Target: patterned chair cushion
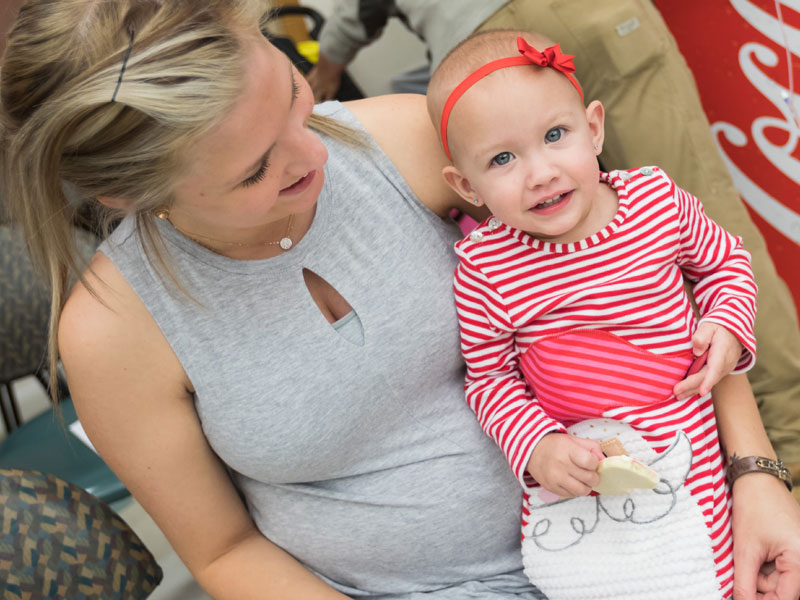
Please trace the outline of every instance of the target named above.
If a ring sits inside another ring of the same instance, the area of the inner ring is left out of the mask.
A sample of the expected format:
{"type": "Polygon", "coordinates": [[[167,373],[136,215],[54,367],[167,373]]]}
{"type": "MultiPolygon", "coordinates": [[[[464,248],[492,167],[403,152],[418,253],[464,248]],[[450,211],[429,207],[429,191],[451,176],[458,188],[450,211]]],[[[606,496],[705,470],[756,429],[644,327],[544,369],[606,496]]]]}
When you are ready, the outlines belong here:
{"type": "Polygon", "coordinates": [[[135,533],[109,506],[80,488],[56,477],[34,471],[0,470],[0,579],[4,584],[4,600],[30,598],[87,599],[145,599],[162,580],[162,571],[152,555],[135,533]]]}

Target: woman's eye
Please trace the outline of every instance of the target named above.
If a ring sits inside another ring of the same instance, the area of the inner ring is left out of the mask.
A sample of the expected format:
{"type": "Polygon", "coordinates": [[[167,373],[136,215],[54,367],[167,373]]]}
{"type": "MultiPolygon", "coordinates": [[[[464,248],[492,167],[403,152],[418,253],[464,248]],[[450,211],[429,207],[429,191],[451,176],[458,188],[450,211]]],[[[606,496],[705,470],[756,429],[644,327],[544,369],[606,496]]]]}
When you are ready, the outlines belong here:
{"type": "Polygon", "coordinates": [[[563,127],[556,127],[549,130],[545,135],[545,139],[546,143],[550,143],[558,141],[561,139],[563,132],[563,127]]]}
{"type": "Polygon", "coordinates": [[[509,152],[502,152],[492,158],[491,164],[501,166],[506,164],[513,159],[513,154],[509,152]]]}
{"type": "Polygon", "coordinates": [[[263,180],[266,174],[268,166],[268,161],[266,158],[261,164],[256,172],[241,183],[241,186],[246,188],[259,182],[263,180]]]}

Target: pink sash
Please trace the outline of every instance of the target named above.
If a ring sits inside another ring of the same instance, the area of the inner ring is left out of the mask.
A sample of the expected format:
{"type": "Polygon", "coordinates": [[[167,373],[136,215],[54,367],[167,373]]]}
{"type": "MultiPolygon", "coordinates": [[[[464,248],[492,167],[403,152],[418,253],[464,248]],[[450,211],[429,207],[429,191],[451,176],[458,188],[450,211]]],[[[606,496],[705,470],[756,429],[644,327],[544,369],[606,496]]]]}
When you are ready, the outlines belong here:
{"type": "Polygon", "coordinates": [[[602,416],[606,409],[643,406],[667,400],[673,396],[672,389],[684,376],[692,360],[691,350],[672,354],[657,354],[637,346],[618,336],[602,330],[578,329],[543,338],[531,344],[521,358],[520,368],[539,403],[549,415],[567,425],[589,418],[602,416]]]}

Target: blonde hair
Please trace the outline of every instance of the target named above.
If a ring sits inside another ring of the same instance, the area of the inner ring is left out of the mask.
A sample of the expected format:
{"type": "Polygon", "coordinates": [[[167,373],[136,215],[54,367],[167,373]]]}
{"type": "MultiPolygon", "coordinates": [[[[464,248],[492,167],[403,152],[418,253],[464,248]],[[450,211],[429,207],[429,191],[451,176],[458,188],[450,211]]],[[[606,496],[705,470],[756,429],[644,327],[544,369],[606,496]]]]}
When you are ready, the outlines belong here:
{"type": "MultiPolygon", "coordinates": [[[[270,0],[32,0],[23,6],[9,37],[0,74],[0,163],[5,197],[11,218],[22,227],[32,258],[51,282],[50,368],[55,373],[59,319],[69,282],[80,279],[86,265],[76,250],[73,222],[79,204],[102,197],[121,199],[127,203],[125,213],[133,213],[147,257],[165,267],[162,242],[156,228],[154,212],[170,204],[172,187],[183,166],[181,158],[188,144],[218,123],[235,103],[244,84],[244,36],[267,22],[270,0]],[[126,52],[130,50],[121,84],[112,103],[126,52]]],[[[342,127],[315,117],[313,126],[346,137],[342,127]]],[[[103,233],[121,213],[103,209],[103,233]]]]}

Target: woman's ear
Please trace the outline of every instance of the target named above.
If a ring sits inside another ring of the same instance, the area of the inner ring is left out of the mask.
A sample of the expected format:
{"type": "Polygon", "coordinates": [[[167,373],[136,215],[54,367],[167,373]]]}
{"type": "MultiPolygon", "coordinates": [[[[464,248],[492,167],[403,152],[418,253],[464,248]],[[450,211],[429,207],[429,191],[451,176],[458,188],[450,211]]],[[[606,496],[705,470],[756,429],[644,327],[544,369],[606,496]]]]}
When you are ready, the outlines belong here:
{"type": "Polygon", "coordinates": [[[442,173],[445,180],[448,185],[452,189],[466,201],[475,206],[481,206],[484,202],[478,198],[468,179],[462,175],[460,171],[453,165],[448,165],[443,168],[442,173]]]}
{"type": "Polygon", "coordinates": [[[600,101],[594,100],[585,108],[587,121],[589,126],[596,155],[599,155],[602,151],[604,136],[604,107],[600,101]]]}

